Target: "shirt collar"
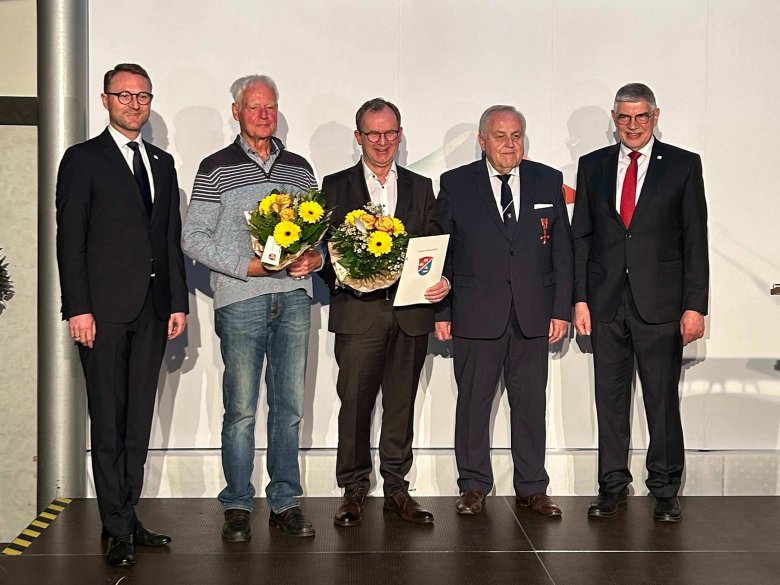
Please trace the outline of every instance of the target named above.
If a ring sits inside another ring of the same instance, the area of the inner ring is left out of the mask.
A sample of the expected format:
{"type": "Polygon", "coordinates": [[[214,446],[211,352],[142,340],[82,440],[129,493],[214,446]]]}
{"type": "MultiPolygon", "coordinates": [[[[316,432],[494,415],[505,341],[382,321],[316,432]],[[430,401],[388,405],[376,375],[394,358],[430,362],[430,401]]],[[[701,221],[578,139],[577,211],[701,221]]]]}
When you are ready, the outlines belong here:
{"type": "MultiPolygon", "coordinates": [[[[363,158],[361,156],[361,161],[363,168],[364,176],[366,180],[372,179],[378,181],[379,179],[377,175],[370,169],[363,158]]],[[[396,163],[394,160],[388,172],[388,177],[389,179],[392,173],[396,179],[397,177],[397,168],[396,163]]]]}
{"type": "MultiPolygon", "coordinates": [[[[250,155],[259,157],[259,155],[249,144],[239,132],[235,141],[242,149],[246,153],[250,155]]],[[[279,153],[280,150],[284,148],[284,145],[281,140],[274,136],[271,136],[271,146],[269,156],[273,156],[279,153]]]]}
{"type": "MultiPolygon", "coordinates": [[[[487,167],[488,173],[490,177],[497,177],[503,175],[503,173],[499,173],[490,163],[485,155],[485,160],[487,167]]],[[[511,176],[519,176],[519,165],[512,168],[508,174],[511,176]]]]}
{"type": "MultiPolygon", "coordinates": [[[[655,140],[653,135],[650,140],[645,146],[641,148],[638,152],[646,157],[650,157],[655,140]]],[[[627,158],[632,151],[631,149],[627,147],[621,142],[620,145],[620,156],[621,160],[627,158]]]]}
{"type": "Polygon", "coordinates": [[[110,134],[116,143],[119,148],[126,147],[129,142],[135,142],[143,146],[143,142],[142,138],[140,134],[133,140],[131,140],[116,129],[112,126],[108,124],[107,128],[110,134]]]}

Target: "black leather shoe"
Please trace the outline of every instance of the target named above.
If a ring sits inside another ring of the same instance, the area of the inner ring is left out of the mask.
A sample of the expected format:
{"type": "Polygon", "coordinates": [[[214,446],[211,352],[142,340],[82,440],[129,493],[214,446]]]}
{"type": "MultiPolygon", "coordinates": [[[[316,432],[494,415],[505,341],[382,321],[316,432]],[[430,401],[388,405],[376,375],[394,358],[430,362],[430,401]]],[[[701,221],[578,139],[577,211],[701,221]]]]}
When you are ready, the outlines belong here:
{"type": "Polygon", "coordinates": [[[588,509],[588,517],[612,518],[618,514],[618,507],[627,503],[628,490],[624,489],[623,491],[615,493],[601,492],[596,499],[591,502],[588,509]]]}
{"type": "Polygon", "coordinates": [[[680,504],[677,497],[660,497],[656,499],[653,515],[653,519],[658,522],[662,522],[677,523],[681,521],[682,515],[680,504]]]}
{"type": "Polygon", "coordinates": [[[134,554],[133,535],[129,534],[110,538],[106,556],[109,565],[118,567],[133,566],[136,562],[134,554]]]}
{"type": "Polygon", "coordinates": [[[145,528],[139,521],[134,534],[134,544],[138,546],[149,547],[158,547],[166,545],[170,543],[173,539],[168,535],[154,532],[145,528]]]}
{"type": "Polygon", "coordinates": [[[299,507],[292,507],[278,514],[271,511],[269,521],[270,526],[276,526],[289,535],[297,537],[313,537],[315,533],[312,523],[304,516],[299,507]]]}
{"type": "Polygon", "coordinates": [[[365,505],[365,500],[367,493],[367,489],[361,486],[356,488],[347,490],[343,497],[341,506],[334,517],[334,524],[338,526],[346,527],[358,525],[362,522],[362,515],[365,505]]]}
{"type": "Polygon", "coordinates": [[[485,505],[485,493],[480,490],[469,490],[462,492],[456,503],[456,512],[461,515],[476,515],[481,513],[485,505]]]}
{"type": "Polygon", "coordinates": [[[242,509],[229,509],[224,511],[225,521],[222,528],[222,539],[229,542],[245,542],[251,540],[250,517],[250,512],[242,509]]]}
{"type": "Polygon", "coordinates": [[[429,510],[425,509],[413,498],[409,494],[407,490],[398,490],[385,497],[384,509],[394,512],[404,520],[412,523],[425,524],[433,523],[434,519],[433,515],[429,510]]]}

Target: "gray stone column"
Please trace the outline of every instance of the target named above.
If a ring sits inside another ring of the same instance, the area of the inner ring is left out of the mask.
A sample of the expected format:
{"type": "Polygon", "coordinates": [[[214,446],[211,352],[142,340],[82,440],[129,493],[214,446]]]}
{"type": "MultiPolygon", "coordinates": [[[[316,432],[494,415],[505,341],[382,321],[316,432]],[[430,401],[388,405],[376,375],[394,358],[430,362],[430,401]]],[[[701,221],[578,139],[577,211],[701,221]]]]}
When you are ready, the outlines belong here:
{"type": "Polygon", "coordinates": [[[78,355],[60,313],[60,291],[56,259],[55,185],[59,161],[67,147],[86,138],[87,102],[88,25],[87,0],[38,0],[38,84],[39,124],[38,147],[39,204],[38,221],[39,252],[38,257],[38,464],[37,498],[38,509],[42,510],[55,496],[81,497],[85,495],[86,471],[86,396],[78,355]]]}

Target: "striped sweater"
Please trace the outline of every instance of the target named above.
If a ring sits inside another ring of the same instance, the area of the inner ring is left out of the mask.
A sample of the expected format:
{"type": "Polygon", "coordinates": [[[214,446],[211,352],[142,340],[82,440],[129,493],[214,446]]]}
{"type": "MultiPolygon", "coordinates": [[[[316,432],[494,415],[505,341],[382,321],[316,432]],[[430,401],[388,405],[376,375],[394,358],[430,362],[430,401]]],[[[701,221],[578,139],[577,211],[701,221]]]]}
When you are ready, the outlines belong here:
{"type": "Polygon", "coordinates": [[[275,189],[294,192],[317,187],[312,168],[304,158],[285,150],[283,144],[276,138],[272,139],[279,151],[268,173],[243,150],[240,135],[234,143],[204,159],[201,163],[195,179],[188,213],[182,229],[182,248],[187,255],[211,270],[210,279],[215,309],[264,294],[287,292],[303,287],[311,297],[312,293],[311,278],[296,280],[290,277],[285,270],[263,277],[247,277],[247,268],[254,255],[244,212],[254,210],[261,199],[275,189]]]}

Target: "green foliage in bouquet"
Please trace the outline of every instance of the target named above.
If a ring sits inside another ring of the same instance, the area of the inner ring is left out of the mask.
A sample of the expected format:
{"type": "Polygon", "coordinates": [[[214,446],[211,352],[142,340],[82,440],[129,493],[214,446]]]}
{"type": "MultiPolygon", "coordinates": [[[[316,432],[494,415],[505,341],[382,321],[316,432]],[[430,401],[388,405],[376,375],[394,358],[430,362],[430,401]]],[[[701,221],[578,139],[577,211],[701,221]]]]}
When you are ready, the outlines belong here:
{"type": "Polygon", "coordinates": [[[2,257],[0,260],[0,315],[7,307],[7,303],[14,295],[13,285],[8,270],[8,265],[6,261],[6,257],[2,257]]]}

